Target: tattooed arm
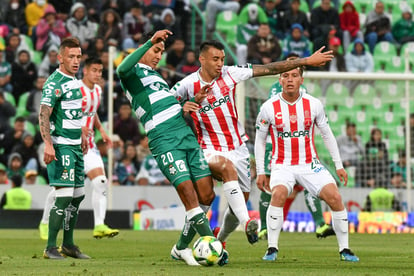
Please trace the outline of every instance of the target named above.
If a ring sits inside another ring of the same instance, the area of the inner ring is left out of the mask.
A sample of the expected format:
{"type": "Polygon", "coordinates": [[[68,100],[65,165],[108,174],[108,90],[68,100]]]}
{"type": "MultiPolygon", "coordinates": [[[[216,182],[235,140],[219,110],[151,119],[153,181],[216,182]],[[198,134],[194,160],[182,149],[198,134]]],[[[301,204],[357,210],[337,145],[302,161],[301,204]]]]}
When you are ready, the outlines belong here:
{"type": "Polygon", "coordinates": [[[322,47],[311,56],[306,58],[301,58],[299,59],[274,62],[264,65],[253,65],[253,77],[279,74],[293,69],[302,66],[321,66],[332,59],[333,57],[332,51],[329,51],[322,53],[323,47],[322,47]]]}
{"type": "Polygon", "coordinates": [[[43,104],[40,105],[39,118],[39,123],[41,136],[45,144],[44,155],[44,161],[47,165],[48,164],[57,159],[55,155],[55,151],[53,145],[53,144],[50,133],[50,116],[53,110],[53,108],[43,104]]]}

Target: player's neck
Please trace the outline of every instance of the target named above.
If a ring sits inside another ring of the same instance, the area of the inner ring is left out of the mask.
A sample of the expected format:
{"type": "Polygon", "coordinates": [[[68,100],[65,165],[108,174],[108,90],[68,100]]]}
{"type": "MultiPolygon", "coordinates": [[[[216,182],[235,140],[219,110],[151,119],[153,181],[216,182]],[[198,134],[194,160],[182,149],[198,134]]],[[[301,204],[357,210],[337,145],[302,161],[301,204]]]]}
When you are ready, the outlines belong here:
{"type": "Polygon", "coordinates": [[[205,83],[209,83],[213,82],[214,79],[215,81],[215,77],[210,76],[207,72],[203,70],[203,69],[202,67],[199,71],[199,75],[202,81],[207,82],[205,83]]]}
{"type": "Polygon", "coordinates": [[[65,66],[60,66],[59,68],[59,72],[60,70],[63,74],[73,77],[75,77],[75,74],[73,74],[67,71],[64,67],[65,66]]]}
{"type": "Polygon", "coordinates": [[[289,92],[283,92],[281,95],[285,101],[290,102],[288,103],[293,103],[297,101],[300,96],[300,93],[298,92],[291,93],[289,92]]]}
{"type": "Polygon", "coordinates": [[[81,80],[83,81],[82,82],[91,90],[93,89],[94,85],[95,84],[89,81],[85,78],[81,80]]]}

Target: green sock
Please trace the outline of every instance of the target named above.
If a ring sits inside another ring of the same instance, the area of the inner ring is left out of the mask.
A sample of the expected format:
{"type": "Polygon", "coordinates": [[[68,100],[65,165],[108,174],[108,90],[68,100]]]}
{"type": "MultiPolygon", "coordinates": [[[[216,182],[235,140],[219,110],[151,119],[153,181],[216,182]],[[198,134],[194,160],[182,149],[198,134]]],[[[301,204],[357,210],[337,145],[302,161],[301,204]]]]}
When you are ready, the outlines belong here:
{"type": "Polygon", "coordinates": [[[57,238],[59,230],[62,229],[62,226],[65,214],[65,210],[70,203],[72,199],[72,197],[56,197],[56,198],[55,202],[50,211],[49,218],[48,235],[47,248],[56,247],[57,243],[57,238]]]}
{"type": "Polygon", "coordinates": [[[64,222],[63,243],[63,245],[68,246],[73,246],[74,244],[73,234],[77,221],[79,210],[80,203],[81,203],[85,196],[83,194],[82,196],[74,198],[72,200],[69,206],[66,208],[65,213],[66,214],[64,222]]]}
{"type": "Polygon", "coordinates": [[[325,225],[325,220],[324,220],[322,211],[321,202],[319,198],[313,196],[306,190],[304,190],[305,203],[306,203],[308,209],[311,213],[316,227],[325,225]]]}
{"type": "Polygon", "coordinates": [[[209,224],[209,222],[207,218],[205,213],[203,212],[192,217],[189,221],[191,225],[200,236],[214,236],[209,224]]]}
{"type": "Polygon", "coordinates": [[[266,216],[268,207],[271,199],[271,195],[265,192],[261,192],[259,203],[259,209],[260,215],[261,227],[260,231],[261,231],[267,228],[266,221],[266,216]]]}
{"type": "Polygon", "coordinates": [[[184,226],[178,241],[176,244],[177,249],[180,250],[187,248],[189,244],[190,244],[197,232],[196,231],[194,227],[192,227],[192,223],[187,220],[187,216],[186,218],[186,222],[184,226]]]}

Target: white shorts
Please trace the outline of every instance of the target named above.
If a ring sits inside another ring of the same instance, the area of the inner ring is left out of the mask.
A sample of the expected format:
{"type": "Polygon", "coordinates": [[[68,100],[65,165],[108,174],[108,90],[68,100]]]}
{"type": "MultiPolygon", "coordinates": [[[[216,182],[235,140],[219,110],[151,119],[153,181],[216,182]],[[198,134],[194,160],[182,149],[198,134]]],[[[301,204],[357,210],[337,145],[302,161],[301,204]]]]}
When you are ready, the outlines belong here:
{"type": "Polygon", "coordinates": [[[95,147],[89,149],[86,155],[83,156],[84,160],[84,171],[86,175],[93,169],[97,168],[101,168],[104,169],[104,165],[99,150],[95,147]]]}
{"type": "Polygon", "coordinates": [[[214,156],[220,155],[224,157],[232,162],[236,168],[238,174],[239,182],[240,187],[243,192],[250,192],[251,188],[251,184],[250,161],[250,154],[246,145],[244,144],[234,150],[226,152],[217,151],[209,149],[205,149],[203,150],[205,157],[208,163],[214,156]]]}
{"type": "Polygon", "coordinates": [[[319,197],[320,192],[324,186],[330,183],[336,183],[333,177],[327,169],[318,161],[307,164],[301,165],[294,165],[272,164],[271,174],[270,181],[270,189],[278,185],[283,185],[288,188],[288,193],[291,193],[295,184],[297,183],[304,187],[306,190],[314,196],[319,197]]]}

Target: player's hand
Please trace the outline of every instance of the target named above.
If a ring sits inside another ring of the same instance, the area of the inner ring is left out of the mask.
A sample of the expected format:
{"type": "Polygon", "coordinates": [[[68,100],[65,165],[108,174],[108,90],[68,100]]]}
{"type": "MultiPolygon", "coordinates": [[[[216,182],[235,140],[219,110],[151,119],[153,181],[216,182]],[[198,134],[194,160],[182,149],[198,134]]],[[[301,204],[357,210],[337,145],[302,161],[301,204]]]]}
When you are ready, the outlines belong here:
{"type": "Polygon", "coordinates": [[[81,142],[82,140],[81,145],[81,147],[83,155],[87,154],[89,148],[88,144],[88,140],[86,136],[82,133],[81,142]]]}
{"type": "Polygon", "coordinates": [[[324,46],[322,47],[309,57],[307,59],[307,64],[305,65],[316,66],[322,66],[327,62],[332,60],[334,56],[332,50],[324,52],[321,51],[326,47],[324,46]]]}
{"type": "Polygon", "coordinates": [[[198,111],[200,107],[198,106],[200,105],[194,102],[188,101],[183,105],[183,111],[186,112],[194,112],[198,111]]]}
{"type": "Polygon", "coordinates": [[[165,41],[170,35],[174,34],[172,32],[166,29],[165,30],[161,30],[156,32],[152,37],[151,40],[152,44],[156,44],[165,41]]]}
{"type": "Polygon", "coordinates": [[[55,155],[55,151],[53,145],[54,144],[45,143],[44,154],[44,155],[43,159],[46,165],[50,164],[53,161],[57,161],[57,159],[55,155]]]}
{"type": "Polygon", "coordinates": [[[336,171],[339,178],[342,184],[343,182],[345,187],[346,186],[348,181],[348,177],[347,173],[344,168],[340,169],[339,169],[336,171]]]}
{"type": "Polygon", "coordinates": [[[256,182],[258,189],[264,192],[266,192],[268,193],[270,189],[269,188],[269,183],[268,183],[266,175],[262,174],[261,174],[257,176],[256,181],[256,182]],[[267,185],[267,191],[265,190],[266,188],[267,185]]]}
{"type": "Polygon", "coordinates": [[[203,86],[198,92],[195,96],[195,102],[197,103],[201,103],[208,95],[211,91],[212,89],[210,84],[203,86]]]}
{"type": "Polygon", "coordinates": [[[104,143],[106,143],[108,148],[112,148],[113,147],[113,143],[111,139],[107,134],[105,131],[101,131],[101,135],[104,143]]]}

